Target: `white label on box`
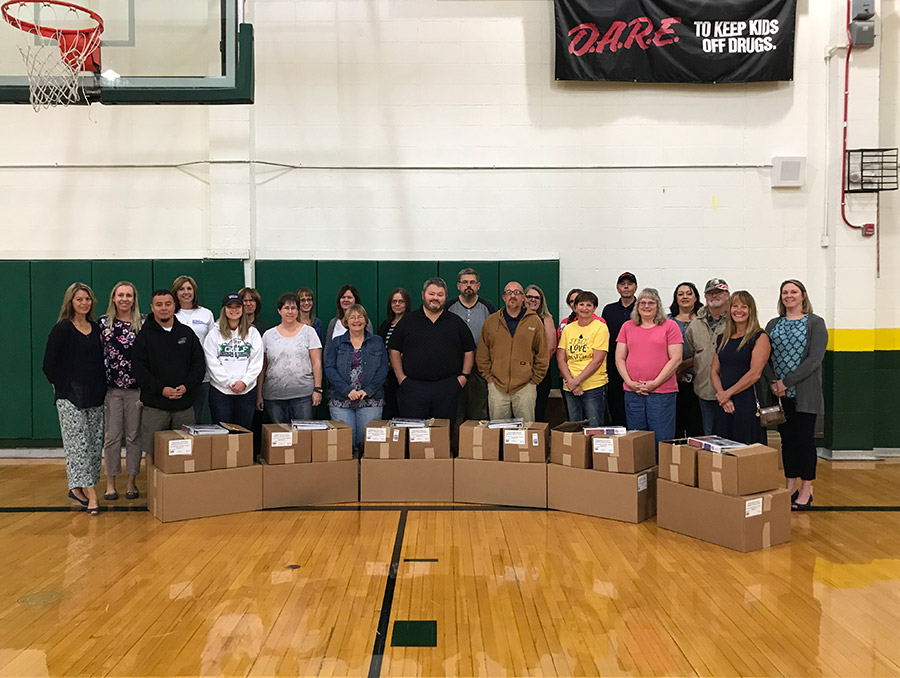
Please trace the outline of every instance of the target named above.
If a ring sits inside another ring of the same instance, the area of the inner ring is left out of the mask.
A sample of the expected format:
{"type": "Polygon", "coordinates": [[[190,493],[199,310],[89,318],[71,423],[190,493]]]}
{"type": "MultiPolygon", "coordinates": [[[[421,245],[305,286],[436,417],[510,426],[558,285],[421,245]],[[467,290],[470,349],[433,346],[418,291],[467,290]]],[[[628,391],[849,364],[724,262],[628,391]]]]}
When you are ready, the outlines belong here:
{"type": "Polygon", "coordinates": [[[539,434],[535,432],[536,433],[532,433],[532,447],[538,447],[539,445],[539,434]]]}
{"type": "Polygon", "coordinates": [[[647,490],[648,486],[648,474],[643,474],[638,477],[637,482],[638,493],[639,492],[647,490]]]}
{"type": "Polygon", "coordinates": [[[430,429],[426,427],[427,428],[409,428],[409,441],[412,443],[426,443],[431,442],[430,429]]]}
{"type": "Polygon", "coordinates": [[[526,431],[523,429],[504,429],[504,443],[510,445],[526,445],[526,431]]]}
{"type": "Polygon", "coordinates": [[[168,452],[169,456],[192,455],[192,439],[175,439],[168,442],[168,452]]]}
{"type": "Polygon", "coordinates": [[[272,448],[279,447],[291,447],[293,443],[293,434],[290,432],[271,432],[271,438],[270,445],[272,448]]]}
{"type": "Polygon", "coordinates": [[[745,505],[745,518],[749,518],[755,516],[762,515],[763,503],[763,497],[748,500],[745,505]]]}
{"type": "Polygon", "coordinates": [[[387,442],[387,428],[366,428],[366,442],[387,442]]]}
{"type": "Polygon", "coordinates": [[[611,455],[615,453],[614,444],[614,440],[611,438],[593,438],[593,452],[598,453],[611,455]]]}
{"type": "Polygon", "coordinates": [[[393,437],[392,435],[393,442],[399,442],[400,433],[400,429],[396,427],[393,431],[393,437]]]}

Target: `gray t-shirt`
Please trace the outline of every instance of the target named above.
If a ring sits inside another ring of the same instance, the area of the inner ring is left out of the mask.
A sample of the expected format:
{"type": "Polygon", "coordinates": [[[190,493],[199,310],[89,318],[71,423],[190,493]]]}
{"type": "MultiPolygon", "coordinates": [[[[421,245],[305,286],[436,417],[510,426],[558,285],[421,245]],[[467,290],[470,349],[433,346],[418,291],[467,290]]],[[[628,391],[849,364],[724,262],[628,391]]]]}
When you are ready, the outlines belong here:
{"type": "Polygon", "coordinates": [[[309,396],[313,393],[314,379],[309,353],[310,349],[321,349],[322,345],[316,331],[310,325],[303,325],[301,330],[293,337],[284,337],[274,328],[267,330],[263,336],[263,344],[268,363],[263,388],[263,399],[282,400],[309,396]]]}
{"type": "Polygon", "coordinates": [[[461,303],[458,299],[447,309],[452,313],[458,316],[466,323],[470,330],[477,346],[480,340],[482,327],[486,319],[491,313],[488,307],[484,304],[476,302],[472,308],[468,308],[461,303]]]}

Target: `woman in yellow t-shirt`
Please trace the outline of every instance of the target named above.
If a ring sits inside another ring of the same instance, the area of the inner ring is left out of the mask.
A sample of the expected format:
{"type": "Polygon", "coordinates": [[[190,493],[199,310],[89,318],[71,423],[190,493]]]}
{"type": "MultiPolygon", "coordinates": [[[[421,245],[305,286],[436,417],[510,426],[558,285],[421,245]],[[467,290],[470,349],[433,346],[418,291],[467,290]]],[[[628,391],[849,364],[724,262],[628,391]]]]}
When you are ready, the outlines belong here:
{"type": "Polygon", "coordinates": [[[557,358],[560,374],[563,380],[563,392],[570,421],[588,420],[588,426],[601,426],[605,417],[607,383],[606,358],[609,342],[609,333],[604,321],[595,319],[594,312],[598,305],[598,298],[592,291],[581,291],[575,299],[576,320],[567,324],[562,331],[557,351],[557,358]]]}

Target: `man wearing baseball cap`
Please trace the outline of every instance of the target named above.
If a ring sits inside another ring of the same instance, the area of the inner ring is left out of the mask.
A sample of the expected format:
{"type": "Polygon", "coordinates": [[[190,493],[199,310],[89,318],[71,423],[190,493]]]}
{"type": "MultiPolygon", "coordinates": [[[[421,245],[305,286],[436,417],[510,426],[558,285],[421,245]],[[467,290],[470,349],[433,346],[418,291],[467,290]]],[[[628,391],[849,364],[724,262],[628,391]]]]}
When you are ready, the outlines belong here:
{"type": "Polygon", "coordinates": [[[724,330],[726,313],[729,305],[730,295],[728,284],[721,278],[711,278],[704,287],[706,304],[698,313],[696,318],[689,324],[685,334],[685,339],[693,355],[695,376],[693,384],[700,403],[702,421],[705,435],[712,435],[715,416],[718,407],[715,390],[710,381],[710,372],[718,341],[724,330]]]}
{"type": "Polygon", "coordinates": [[[607,354],[607,375],[608,379],[607,398],[610,419],[608,424],[626,426],[623,379],[619,374],[615,362],[616,349],[617,343],[616,339],[622,327],[630,318],[635,306],[635,295],[637,288],[636,276],[632,273],[626,271],[619,275],[617,282],[617,290],[620,296],[619,300],[606,305],[603,309],[601,316],[606,323],[609,334],[609,350],[607,354]]]}

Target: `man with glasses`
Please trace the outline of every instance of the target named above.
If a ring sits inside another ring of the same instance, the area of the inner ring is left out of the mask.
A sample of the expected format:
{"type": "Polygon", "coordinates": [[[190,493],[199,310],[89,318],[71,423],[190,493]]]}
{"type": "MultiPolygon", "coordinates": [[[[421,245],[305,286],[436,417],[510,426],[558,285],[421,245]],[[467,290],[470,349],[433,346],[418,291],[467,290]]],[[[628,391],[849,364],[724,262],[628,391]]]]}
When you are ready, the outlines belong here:
{"type": "Polygon", "coordinates": [[[442,278],[431,278],[425,281],[422,294],[423,306],[407,314],[397,323],[389,343],[390,363],[399,383],[398,400],[401,416],[409,418],[442,418],[450,420],[452,426],[456,418],[460,390],[464,387],[473,370],[475,343],[465,323],[456,315],[446,311],[447,286],[442,278]]]}
{"type": "Polygon", "coordinates": [[[502,419],[520,417],[527,421],[534,421],[537,385],[543,380],[549,366],[549,359],[546,336],[542,319],[533,311],[524,306],[524,290],[520,283],[513,281],[506,285],[503,293],[504,307],[499,311],[490,315],[484,323],[476,355],[477,368],[484,376],[488,386],[488,403],[490,419],[502,419]]]}
{"type": "Polygon", "coordinates": [[[724,279],[714,278],[707,282],[704,290],[706,304],[688,326],[684,337],[693,355],[695,376],[693,382],[695,392],[699,399],[704,435],[712,435],[714,421],[718,407],[715,389],[710,382],[710,372],[718,341],[724,330],[730,297],[729,287],[724,279]]]}
{"type": "MultiPolygon", "coordinates": [[[[461,318],[469,328],[476,346],[478,345],[483,324],[489,315],[496,312],[496,308],[491,301],[478,295],[481,287],[479,274],[472,268],[464,268],[458,272],[457,280],[458,296],[448,302],[447,310],[461,318]]],[[[484,378],[477,369],[473,369],[469,379],[460,395],[458,417],[462,420],[472,419],[482,420],[488,417],[488,396],[487,385],[484,378]]]]}

